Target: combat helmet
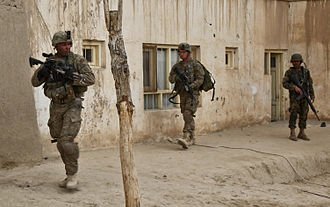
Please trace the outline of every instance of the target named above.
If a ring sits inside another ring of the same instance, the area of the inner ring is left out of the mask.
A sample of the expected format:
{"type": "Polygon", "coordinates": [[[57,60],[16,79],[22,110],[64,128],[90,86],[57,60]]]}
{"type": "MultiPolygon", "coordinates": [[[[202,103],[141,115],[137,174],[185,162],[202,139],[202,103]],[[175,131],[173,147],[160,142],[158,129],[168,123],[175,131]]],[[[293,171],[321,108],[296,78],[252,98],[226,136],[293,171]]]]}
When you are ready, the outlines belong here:
{"type": "Polygon", "coordinates": [[[191,52],[191,46],[187,43],[180,43],[178,47],[178,50],[184,50],[189,52],[190,54],[191,52]]]}
{"type": "Polygon", "coordinates": [[[68,42],[72,44],[71,34],[70,31],[60,31],[55,33],[52,39],[52,46],[54,46],[54,48],[57,44],[65,42],[68,42]]]}
{"type": "Polygon", "coordinates": [[[303,62],[303,59],[301,55],[297,53],[298,54],[293,54],[291,57],[291,58],[290,62],[297,61],[303,62]]]}

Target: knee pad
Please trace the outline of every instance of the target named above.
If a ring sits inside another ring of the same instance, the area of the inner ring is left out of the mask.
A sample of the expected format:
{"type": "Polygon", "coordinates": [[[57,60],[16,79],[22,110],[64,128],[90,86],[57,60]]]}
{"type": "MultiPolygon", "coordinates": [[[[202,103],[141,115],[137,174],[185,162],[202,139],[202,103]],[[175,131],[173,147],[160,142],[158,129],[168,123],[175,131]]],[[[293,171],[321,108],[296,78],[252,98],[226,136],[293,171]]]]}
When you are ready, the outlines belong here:
{"type": "Polygon", "coordinates": [[[66,155],[76,155],[78,158],[79,154],[79,148],[77,143],[67,141],[61,142],[61,141],[57,143],[57,147],[61,154],[62,153],[66,155]]]}
{"type": "Polygon", "coordinates": [[[186,110],[183,112],[183,116],[184,120],[189,120],[194,118],[192,117],[195,117],[194,113],[190,110],[186,110]]]}

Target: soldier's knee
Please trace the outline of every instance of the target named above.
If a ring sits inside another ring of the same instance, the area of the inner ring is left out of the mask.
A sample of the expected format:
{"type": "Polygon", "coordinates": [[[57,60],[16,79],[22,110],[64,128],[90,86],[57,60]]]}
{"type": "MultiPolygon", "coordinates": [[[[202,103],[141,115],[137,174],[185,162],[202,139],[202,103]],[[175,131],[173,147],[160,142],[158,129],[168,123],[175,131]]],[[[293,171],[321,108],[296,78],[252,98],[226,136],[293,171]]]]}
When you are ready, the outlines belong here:
{"type": "Polygon", "coordinates": [[[188,118],[193,117],[193,112],[190,110],[185,110],[183,113],[184,118],[188,118]]]}
{"type": "Polygon", "coordinates": [[[293,117],[297,117],[298,113],[293,111],[293,112],[290,113],[290,116],[293,117]]]}
{"type": "Polygon", "coordinates": [[[79,157],[79,149],[78,144],[70,141],[58,141],[57,146],[57,147],[61,154],[62,153],[66,155],[75,155],[75,157],[79,157]]]}

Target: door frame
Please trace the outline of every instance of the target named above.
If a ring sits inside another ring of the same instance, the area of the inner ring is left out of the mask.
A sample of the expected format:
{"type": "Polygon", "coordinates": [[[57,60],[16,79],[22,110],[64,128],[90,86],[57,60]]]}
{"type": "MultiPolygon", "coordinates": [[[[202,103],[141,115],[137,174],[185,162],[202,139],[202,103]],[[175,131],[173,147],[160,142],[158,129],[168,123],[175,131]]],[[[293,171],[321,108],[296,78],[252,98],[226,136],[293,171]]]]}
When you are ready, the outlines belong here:
{"type": "MultiPolygon", "coordinates": [[[[286,53],[286,51],[284,50],[265,49],[265,54],[264,52],[265,58],[265,75],[267,75],[271,76],[271,57],[273,54],[277,56],[278,56],[276,63],[276,83],[278,91],[278,98],[276,102],[276,110],[275,115],[277,117],[272,117],[272,105],[270,106],[270,112],[271,120],[277,121],[278,120],[283,120],[285,119],[284,100],[284,96],[282,84],[282,80],[284,72],[284,68],[285,64],[284,62],[286,53]]],[[[270,78],[270,93],[269,98],[272,99],[272,83],[272,78],[270,78]]],[[[271,105],[273,100],[269,100],[271,105]]]]}

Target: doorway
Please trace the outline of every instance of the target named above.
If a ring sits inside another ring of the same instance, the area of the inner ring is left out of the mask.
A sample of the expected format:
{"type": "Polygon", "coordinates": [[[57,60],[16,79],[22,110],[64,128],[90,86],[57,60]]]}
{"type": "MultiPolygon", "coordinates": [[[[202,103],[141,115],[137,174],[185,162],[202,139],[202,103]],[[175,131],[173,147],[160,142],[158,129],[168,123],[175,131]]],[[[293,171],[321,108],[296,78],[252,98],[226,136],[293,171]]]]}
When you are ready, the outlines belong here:
{"type": "Polygon", "coordinates": [[[282,75],[283,77],[283,54],[282,52],[274,51],[266,51],[265,54],[265,74],[270,75],[271,83],[271,121],[275,121],[282,120],[284,119],[283,100],[282,75]]]}

